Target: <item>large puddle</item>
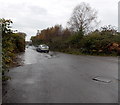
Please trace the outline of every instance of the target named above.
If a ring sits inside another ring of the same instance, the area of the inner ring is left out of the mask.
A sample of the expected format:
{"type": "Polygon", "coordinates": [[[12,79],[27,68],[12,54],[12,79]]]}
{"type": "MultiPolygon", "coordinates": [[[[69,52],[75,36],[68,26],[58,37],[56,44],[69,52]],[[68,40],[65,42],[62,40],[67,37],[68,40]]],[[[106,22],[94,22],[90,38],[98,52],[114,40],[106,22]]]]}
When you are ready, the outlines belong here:
{"type": "Polygon", "coordinates": [[[52,53],[54,52],[44,53],[37,52],[35,47],[33,46],[28,46],[30,47],[26,48],[25,52],[21,54],[18,56],[20,59],[21,65],[33,64],[41,62],[47,59],[52,59],[50,58],[54,57],[56,56],[52,53]],[[53,55],[54,55],[54,56],[53,57],[53,55]]]}

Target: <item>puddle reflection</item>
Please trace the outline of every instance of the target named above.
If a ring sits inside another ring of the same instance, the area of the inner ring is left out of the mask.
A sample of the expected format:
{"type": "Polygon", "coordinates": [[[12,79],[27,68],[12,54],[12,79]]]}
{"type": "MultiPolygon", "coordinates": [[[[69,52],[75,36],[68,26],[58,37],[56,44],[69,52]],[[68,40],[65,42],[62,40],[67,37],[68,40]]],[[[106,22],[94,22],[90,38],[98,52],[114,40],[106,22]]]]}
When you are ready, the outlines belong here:
{"type": "Polygon", "coordinates": [[[21,63],[22,65],[33,64],[43,61],[43,60],[52,58],[50,54],[42,53],[37,52],[35,47],[33,46],[28,46],[30,47],[26,48],[25,53],[20,54],[19,57],[21,59],[21,63]]]}

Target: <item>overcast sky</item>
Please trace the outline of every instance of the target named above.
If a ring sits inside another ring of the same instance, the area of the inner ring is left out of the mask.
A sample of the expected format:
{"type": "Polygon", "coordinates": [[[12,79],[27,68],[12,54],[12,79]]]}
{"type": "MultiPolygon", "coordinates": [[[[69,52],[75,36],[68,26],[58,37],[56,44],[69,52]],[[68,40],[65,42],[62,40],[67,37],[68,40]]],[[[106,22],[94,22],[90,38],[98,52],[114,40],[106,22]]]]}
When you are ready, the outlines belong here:
{"type": "Polygon", "coordinates": [[[13,28],[16,29],[21,32],[25,32],[27,34],[27,38],[25,39],[29,40],[31,36],[37,35],[36,34],[37,30],[40,30],[45,29],[48,27],[54,26],[54,25],[58,24],[62,24],[64,28],[65,27],[66,27],[67,24],[66,24],[70,17],[75,6],[81,3],[81,2],[85,2],[90,4],[90,6],[98,11],[98,20],[102,21],[101,22],[100,26],[108,25],[110,24],[117,27],[118,25],[118,1],[120,0],[0,0],[0,18],[11,19],[13,22],[13,28]]]}

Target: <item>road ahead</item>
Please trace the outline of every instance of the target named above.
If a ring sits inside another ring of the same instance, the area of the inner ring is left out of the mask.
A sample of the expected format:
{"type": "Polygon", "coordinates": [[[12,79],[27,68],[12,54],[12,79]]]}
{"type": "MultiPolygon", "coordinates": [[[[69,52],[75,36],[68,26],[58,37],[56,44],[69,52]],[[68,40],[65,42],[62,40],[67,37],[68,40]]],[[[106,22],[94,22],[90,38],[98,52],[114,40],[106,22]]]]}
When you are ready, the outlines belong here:
{"type": "Polygon", "coordinates": [[[22,58],[24,62],[24,65],[10,70],[9,74],[12,78],[12,79],[8,81],[6,88],[8,90],[5,96],[3,96],[3,103],[117,103],[118,101],[118,61],[117,57],[106,57],[84,56],[80,56],[67,54],[50,52],[49,54],[41,53],[36,52],[33,47],[29,47],[28,49],[27,47],[25,54],[21,55],[22,58]],[[92,79],[99,76],[101,79],[101,81],[96,81],[92,79]],[[104,80],[102,83],[102,79],[106,79],[106,83],[104,80]]]}

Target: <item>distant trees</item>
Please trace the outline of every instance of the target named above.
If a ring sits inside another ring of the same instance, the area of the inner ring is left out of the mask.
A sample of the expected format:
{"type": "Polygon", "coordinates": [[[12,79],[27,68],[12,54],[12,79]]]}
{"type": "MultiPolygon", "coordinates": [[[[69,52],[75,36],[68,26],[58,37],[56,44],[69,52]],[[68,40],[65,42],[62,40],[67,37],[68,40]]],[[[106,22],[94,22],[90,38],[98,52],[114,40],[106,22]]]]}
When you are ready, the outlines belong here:
{"type": "Polygon", "coordinates": [[[61,47],[65,41],[71,34],[72,33],[68,30],[70,29],[65,28],[67,29],[63,29],[61,25],[56,25],[53,27],[42,30],[40,34],[36,36],[32,36],[31,39],[34,45],[37,45],[43,43],[49,44],[49,45],[51,49],[58,48],[59,48],[61,44],[61,47]]]}
{"type": "Polygon", "coordinates": [[[114,27],[110,25],[106,26],[101,27],[101,29],[100,29],[103,35],[105,34],[110,35],[114,35],[118,32],[117,31],[116,27],[114,27]]]}
{"type": "Polygon", "coordinates": [[[45,43],[49,45],[51,50],[62,51],[62,52],[73,53],[79,54],[80,53],[95,55],[108,54],[113,54],[115,55],[120,54],[120,35],[115,28],[111,26],[107,26],[101,27],[101,29],[100,30],[96,30],[92,32],[91,32],[86,35],[82,37],[79,34],[75,33],[72,32],[68,29],[59,28],[55,26],[54,27],[48,28],[44,30],[42,30],[40,34],[36,36],[31,37],[32,42],[34,45],[38,45],[42,43],[45,43]],[[59,31],[57,30],[59,29],[59,31]]]}
{"type": "MultiPolygon", "coordinates": [[[[95,30],[95,31],[90,33],[86,36],[84,36],[83,40],[79,43],[81,43],[81,46],[82,50],[80,50],[84,53],[93,54],[98,54],[98,55],[102,53],[103,54],[111,54],[113,53],[117,55],[118,54],[120,54],[117,48],[117,51],[116,49],[110,49],[110,47],[112,47],[113,43],[118,45],[120,49],[120,33],[116,32],[118,31],[113,28],[112,29],[112,31],[110,27],[111,27],[113,26],[104,26],[103,28],[102,26],[100,30],[95,30]]],[[[114,45],[113,47],[114,48],[114,45]]]]}
{"type": "Polygon", "coordinates": [[[40,34],[32,37],[31,38],[33,44],[36,45],[43,43],[45,43],[49,45],[51,50],[61,51],[64,52],[78,54],[82,54],[101,55],[105,55],[103,54],[110,55],[120,55],[120,35],[114,27],[110,25],[102,27],[99,29],[93,30],[93,24],[96,25],[97,21],[97,14],[96,10],[92,9],[87,3],[81,3],[81,4],[75,7],[73,11],[73,13],[68,23],[69,25],[69,27],[64,29],[61,25],[56,25],[53,27],[42,30],[40,34]]]}
{"type": "Polygon", "coordinates": [[[90,28],[91,29],[93,21],[94,22],[98,22],[96,21],[97,17],[97,13],[96,10],[92,9],[89,4],[82,2],[81,4],[77,5],[74,9],[71,17],[68,23],[68,24],[70,27],[70,29],[83,35],[87,32],[89,32],[90,28]]]}

